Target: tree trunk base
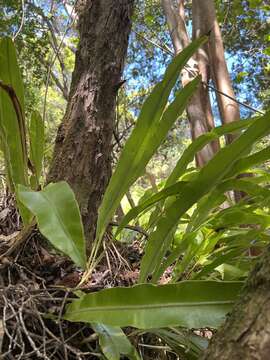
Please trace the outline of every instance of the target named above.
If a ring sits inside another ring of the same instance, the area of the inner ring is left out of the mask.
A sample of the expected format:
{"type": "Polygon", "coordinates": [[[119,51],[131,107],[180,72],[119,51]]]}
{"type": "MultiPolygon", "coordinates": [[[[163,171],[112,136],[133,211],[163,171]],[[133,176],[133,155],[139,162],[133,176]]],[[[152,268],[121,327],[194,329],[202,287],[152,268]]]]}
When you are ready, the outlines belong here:
{"type": "Polygon", "coordinates": [[[222,328],[218,332],[211,341],[210,345],[201,360],[270,360],[270,246],[256,265],[250,276],[239,300],[222,328]]]}

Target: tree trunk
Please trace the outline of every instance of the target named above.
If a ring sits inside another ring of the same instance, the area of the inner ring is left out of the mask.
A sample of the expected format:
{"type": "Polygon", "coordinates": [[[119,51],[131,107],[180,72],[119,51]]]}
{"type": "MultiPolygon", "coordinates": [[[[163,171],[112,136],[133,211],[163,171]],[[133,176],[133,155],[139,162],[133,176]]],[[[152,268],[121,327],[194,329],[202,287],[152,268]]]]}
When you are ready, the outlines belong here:
{"type": "Polygon", "coordinates": [[[66,113],[57,134],[52,164],[48,178],[48,182],[55,182],[61,180],[66,180],[74,191],[79,204],[89,249],[95,234],[98,208],[111,174],[111,140],[114,128],[115,110],[115,103],[117,92],[121,84],[121,78],[128,45],[128,39],[131,28],[131,18],[134,0],[83,0],[77,5],[78,19],[78,26],[80,39],[76,55],[75,67],[73,73],[70,93],[66,113]]]}
{"type": "MultiPolygon", "coordinates": [[[[187,113],[190,125],[192,138],[194,139],[211,129],[214,125],[211,109],[211,106],[209,112],[209,106],[205,106],[206,104],[210,104],[208,94],[204,89],[202,83],[196,92],[191,98],[187,107],[187,113]]],[[[179,9],[176,8],[172,0],[162,0],[162,5],[166,18],[174,48],[175,54],[179,53],[183,48],[187,47],[190,41],[186,28],[185,23],[184,5],[182,0],[179,1],[179,9]]],[[[201,58],[197,53],[188,63],[186,69],[183,70],[181,79],[183,86],[190,82],[198,72],[198,69],[205,77],[205,69],[204,64],[199,65],[201,58]]],[[[211,159],[217,149],[218,144],[214,143],[204,147],[197,155],[196,158],[197,166],[201,167],[211,159]]]]}
{"type": "MultiPolygon", "coordinates": [[[[211,79],[211,75],[209,58],[208,51],[209,44],[207,43],[199,49],[196,56],[198,64],[199,71],[202,77],[203,84],[209,84],[211,79]]],[[[192,10],[192,36],[193,40],[198,38],[208,33],[204,27],[204,20],[198,10],[198,6],[194,6],[195,2],[192,2],[193,7],[192,10]]],[[[201,91],[202,103],[204,107],[205,114],[208,127],[209,130],[214,129],[215,125],[210,98],[209,90],[206,86],[202,86],[201,91]]],[[[220,149],[220,145],[219,140],[216,140],[211,143],[215,153],[220,149]]]]}
{"type": "MultiPolygon", "coordinates": [[[[205,50],[208,56],[211,71],[211,75],[216,89],[220,91],[216,93],[220,116],[222,123],[227,124],[235,121],[240,120],[240,113],[239,104],[235,101],[236,99],[226,61],[221,31],[217,20],[214,1],[212,0],[192,0],[192,6],[193,28],[197,29],[193,33],[194,39],[204,34],[210,33],[210,38],[205,50]],[[222,95],[226,93],[229,97],[222,95]]],[[[236,202],[240,201],[246,194],[240,191],[233,191],[233,197],[236,202]]],[[[236,134],[227,134],[226,141],[229,145],[238,135],[236,134]]],[[[250,176],[244,174],[240,177],[250,176]]]]}
{"type": "Polygon", "coordinates": [[[232,312],[227,319],[224,325],[212,339],[208,348],[202,358],[202,360],[268,360],[270,357],[270,246],[256,265],[249,277],[246,285],[239,300],[234,307],[232,312]]]}
{"type": "MultiPolygon", "coordinates": [[[[193,0],[192,3],[193,23],[198,23],[196,27],[197,29],[195,37],[202,36],[200,35],[210,33],[209,43],[207,47],[208,56],[210,64],[212,78],[217,90],[228,95],[228,98],[220,93],[217,93],[217,98],[221,120],[223,124],[226,124],[240,119],[240,112],[238,103],[234,102],[235,96],[226,61],[221,31],[216,16],[215,6],[213,0],[193,0]]],[[[236,135],[229,134],[226,138],[227,142],[228,143],[232,142],[236,135]]]]}

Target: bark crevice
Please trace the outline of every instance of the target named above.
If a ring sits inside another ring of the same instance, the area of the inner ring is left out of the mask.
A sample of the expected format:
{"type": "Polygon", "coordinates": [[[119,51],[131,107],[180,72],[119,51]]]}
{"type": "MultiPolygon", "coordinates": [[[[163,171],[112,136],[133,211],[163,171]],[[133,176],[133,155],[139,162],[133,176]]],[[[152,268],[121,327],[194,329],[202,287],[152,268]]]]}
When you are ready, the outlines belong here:
{"type": "Polygon", "coordinates": [[[66,113],[57,133],[53,159],[47,182],[55,182],[61,180],[67,181],[74,191],[79,204],[89,248],[94,237],[98,210],[101,200],[111,174],[111,142],[115,120],[115,104],[118,85],[121,80],[128,43],[128,39],[131,28],[131,19],[134,0],[87,0],[80,2],[77,8],[78,14],[78,27],[80,40],[76,54],[75,67],[73,73],[70,93],[66,113]]]}

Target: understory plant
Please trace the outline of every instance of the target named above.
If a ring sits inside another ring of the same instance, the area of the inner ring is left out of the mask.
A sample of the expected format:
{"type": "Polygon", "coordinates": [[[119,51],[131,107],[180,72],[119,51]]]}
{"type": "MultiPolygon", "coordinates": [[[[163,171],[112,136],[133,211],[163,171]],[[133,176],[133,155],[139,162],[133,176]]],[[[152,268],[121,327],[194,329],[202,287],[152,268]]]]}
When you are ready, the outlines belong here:
{"type": "MultiPolygon", "coordinates": [[[[270,112],[262,116],[240,120],[231,124],[218,127],[194,140],[186,149],[164,184],[144,195],[138,205],[127,213],[117,231],[116,236],[129,224],[140,219],[141,215],[148,213],[147,238],[144,244],[144,254],[140,264],[140,274],[139,283],[133,287],[106,289],[98,292],[86,294],[75,292],[78,297],[67,306],[64,318],[70,321],[89,323],[99,335],[100,346],[106,358],[114,360],[124,355],[132,359],[139,359],[139,355],[122,330],[125,326],[136,328],[140,333],[149,332],[159,337],[182,358],[196,359],[208,343],[188,330],[206,328],[218,328],[235,301],[254,259],[249,253],[255,249],[261,251],[269,241],[269,174],[266,167],[259,167],[270,159],[270,147],[254,152],[256,144],[270,133],[270,112]],[[197,152],[212,141],[233,133],[239,134],[234,142],[220,149],[212,159],[201,169],[193,169],[192,164],[197,152]],[[169,283],[160,286],[160,279],[169,268],[171,273],[169,283]],[[236,190],[244,193],[239,203],[232,200],[231,193],[236,190]],[[244,173],[253,175],[240,177],[244,173]]],[[[1,149],[4,155],[8,185],[15,195],[25,228],[37,223],[40,231],[55,247],[67,255],[79,266],[85,270],[82,282],[88,279],[97,263],[97,256],[105,232],[124,195],[144,172],[146,166],[166,137],[170,129],[183,112],[190,98],[196,90],[201,80],[199,76],[177,92],[170,102],[171,95],[181,71],[189,59],[208,38],[202,37],[183,50],[169,65],[161,82],[156,85],[143,105],[133,131],[126,143],[106,191],[99,212],[96,237],[89,259],[86,259],[84,234],[78,206],[73,193],[67,183],[61,182],[43,187],[40,183],[44,143],[44,125],[38,113],[33,113],[27,124],[24,113],[23,86],[12,41],[5,37],[0,43],[0,120],[1,149]]]]}
{"type": "Polygon", "coordinates": [[[26,118],[24,103],[24,89],[20,69],[18,65],[15,47],[11,39],[6,37],[0,40],[0,129],[1,149],[4,157],[5,171],[8,189],[15,194],[17,204],[23,223],[22,236],[32,231],[33,227],[37,224],[41,233],[59,250],[68,255],[78,266],[85,268],[86,264],[85,242],[79,209],[73,192],[66,182],[61,182],[43,187],[41,183],[41,179],[43,164],[45,136],[44,123],[39,113],[35,111],[26,118]]]}

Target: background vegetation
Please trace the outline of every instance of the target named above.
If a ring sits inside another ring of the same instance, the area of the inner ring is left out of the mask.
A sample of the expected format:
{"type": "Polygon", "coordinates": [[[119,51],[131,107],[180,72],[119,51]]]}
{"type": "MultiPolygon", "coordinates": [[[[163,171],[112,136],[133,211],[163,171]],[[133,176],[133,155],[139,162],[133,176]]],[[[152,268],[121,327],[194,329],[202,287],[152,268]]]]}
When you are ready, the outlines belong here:
{"type": "MultiPolygon", "coordinates": [[[[244,310],[246,293],[253,293],[259,304],[265,304],[263,295],[256,293],[261,284],[256,269],[249,275],[257,260],[264,267],[269,240],[269,185],[270,131],[269,94],[270,54],[269,19],[270,7],[266,1],[215,1],[216,15],[221,29],[227,67],[231,76],[232,94],[229,99],[240,108],[240,117],[227,121],[222,109],[221,88],[217,88],[218,80],[212,63],[209,79],[202,78],[199,55],[211,42],[212,32],[193,38],[187,46],[177,49],[170,29],[170,17],[166,9],[166,1],[136,1],[123,79],[117,86],[111,157],[112,174],[99,208],[94,238],[89,242],[80,195],[70,181],[54,181],[48,185],[49,172],[55,156],[54,147],[57,130],[64,119],[68,119],[76,82],[74,69],[76,48],[84,43],[77,31],[77,23],[83,16],[72,1],[2,1],[0,24],[0,114],[2,198],[1,213],[1,259],[8,259],[3,268],[3,321],[5,334],[2,349],[6,358],[33,356],[68,359],[94,357],[116,360],[123,356],[130,359],[149,358],[190,359],[211,358],[211,344],[207,355],[208,339],[220,328],[248,279],[238,305],[244,310]],[[59,272],[50,281],[35,264],[33,285],[24,287],[19,297],[16,292],[23,277],[14,277],[12,265],[29,270],[30,259],[22,257],[28,243],[42,259],[39,266],[46,266],[47,257],[66,259],[58,268],[59,272]],[[214,120],[212,125],[196,134],[190,105],[198,92],[207,89],[214,120]],[[36,325],[28,318],[24,303],[28,306],[35,304],[38,318],[36,325]],[[54,341],[61,343],[54,353],[49,344],[54,341]],[[40,298],[34,301],[33,289],[40,291],[40,298]],[[194,72],[193,59],[198,60],[199,70],[194,72]],[[18,336],[14,327],[14,319],[19,320],[18,336]],[[100,288],[92,280],[99,276],[100,288]],[[105,283],[102,273],[111,274],[105,283]],[[50,302],[43,299],[45,290],[50,302]],[[50,285],[56,292],[51,297],[50,285]],[[15,295],[8,292],[13,286],[15,295]],[[38,335],[32,336],[36,326],[38,335]],[[189,81],[183,81],[188,73],[189,81]],[[205,159],[207,151],[212,155],[205,159]]],[[[195,23],[194,2],[185,1],[186,30],[190,37],[195,23]]],[[[230,328],[234,328],[234,320],[245,328],[246,324],[239,311],[239,318],[234,314],[230,328]]]]}

